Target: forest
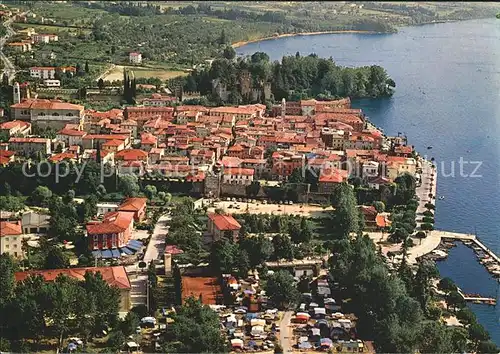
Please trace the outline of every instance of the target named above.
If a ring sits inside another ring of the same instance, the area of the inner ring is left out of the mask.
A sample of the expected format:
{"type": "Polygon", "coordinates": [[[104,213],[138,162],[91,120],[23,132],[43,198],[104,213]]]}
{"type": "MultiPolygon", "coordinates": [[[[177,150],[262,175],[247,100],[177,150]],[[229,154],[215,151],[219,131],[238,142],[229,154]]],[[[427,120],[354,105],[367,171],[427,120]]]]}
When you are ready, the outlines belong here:
{"type": "MultiPolygon", "coordinates": [[[[266,83],[270,83],[274,101],[283,99],[294,100],[310,98],[325,99],[331,99],[348,96],[353,98],[370,97],[380,97],[392,95],[396,84],[388,75],[384,68],[376,65],[353,68],[338,66],[332,58],[320,58],[315,54],[304,56],[297,52],[295,56],[284,56],[281,61],[272,62],[266,53],[257,52],[250,56],[236,59],[229,48],[224,53],[226,57],[214,60],[210,68],[195,71],[187,77],[182,79],[185,91],[199,91],[203,94],[212,96],[212,81],[217,79],[225,85],[230,94],[227,102],[232,104],[249,103],[251,99],[242,95],[241,84],[244,74],[250,73],[252,88],[262,88],[266,83]]],[[[215,100],[219,97],[211,97],[215,100]]]]}

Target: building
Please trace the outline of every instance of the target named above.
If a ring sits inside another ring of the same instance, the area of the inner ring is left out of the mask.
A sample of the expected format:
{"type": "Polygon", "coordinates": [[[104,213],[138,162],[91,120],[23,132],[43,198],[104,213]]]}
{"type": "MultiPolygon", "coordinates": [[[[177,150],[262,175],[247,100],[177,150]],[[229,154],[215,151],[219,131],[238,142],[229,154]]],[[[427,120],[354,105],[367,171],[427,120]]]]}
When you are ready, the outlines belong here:
{"type": "Polygon", "coordinates": [[[21,217],[21,222],[24,234],[30,234],[46,233],[50,226],[50,216],[41,212],[30,210],[23,213],[21,217]]]}
{"type": "Polygon", "coordinates": [[[106,203],[98,203],[97,206],[97,215],[103,215],[107,213],[117,211],[119,204],[117,203],[113,203],[110,202],[106,203]]]}
{"type": "Polygon", "coordinates": [[[145,122],[150,119],[158,116],[164,119],[169,120],[173,119],[174,107],[166,107],[144,106],[135,106],[137,107],[127,106],[124,111],[124,115],[126,119],[131,119],[137,121],[138,126],[142,127],[145,122]]]}
{"type": "Polygon", "coordinates": [[[327,169],[322,169],[319,177],[318,184],[318,192],[322,193],[329,194],[333,193],[336,185],[340,183],[346,182],[348,177],[348,170],[342,170],[334,168],[325,168],[327,169]]]}
{"type": "Polygon", "coordinates": [[[67,123],[83,126],[84,120],[84,106],[69,103],[58,100],[36,99],[27,99],[18,103],[11,105],[11,113],[13,118],[34,123],[43,128],[50,127],[57,129],[62,129],[67,123]]]}
{"type": "Polygon", "coordinates": [[[130,238],[133,227],[134,219],[134,213],[122,212],[118,211],[105,214],[103,221],[99,222],[94,221],[87,223],[86,228],[88,240],[88,245],[90,250],[102,250],[115,249],[125,247],[130,238]]]}
{"type": "Polygon", "coordinates": [[[13,43],[8,43],[7,46],[11,48],[15,51],[20,52],[26,52],[31,51],[31,45],[30,43],[20,42],[11,42],[13,43]]]}
{"type": "Polygon", "coordinates": [[[25,136],[31,134],[31,124],[28,122],[23,121],[19,120],[13,120],[15,121],[11,121],[5,122],[0,124],[0,132],[5,132],[10,136],[25,136]]]}
{"type": "Polygon", "coordinates": [[[133,52],[129,53],[129,62],[135,64],[141,64],[142,62],[142,54],[138,52],[133,52]]]}
{"type": "Polygon", "coordinates": [[[118,288],[120,292],[120,301],[119,312],[128,312],[132,305],[130,296],[131,286],[128,276],[124,267],[122,266],[115,266],[111,267],[97,267],[77,268],[42,270],[34,270],[22,272],[16,272],[14,275],[16,281],[22,281],[31,276],[41,275],[45,281],[50,282],[54,281],[60,274],[79,281],[83,281],[87,272],[95,273],[99,272],[102,276],[103,280],[110,286],[118,288]]]}
{"type": "Polygon", "coordinates": [[[50,79],[46,79],[43,81],[43,85],[48,88],[60,87],[61,85],[60,80],[50,79]]]}
{"type": "Polygon", "coordinates": [[[128,198],[116,209],[120,212],[127,212],[132,213],[135,222],[141,222],[145,220],[146,214],[146,210],[147,198],[128,198]]]}
{"type": "Polygon", "coordinates": [[[54,34],[33,34],[31,37],[34,43],[47,43],[54,42],[58,41],[58,35],[54,34]]]}
{"type": "Polygon", "coordinates": [[[31,67],[30,70],[30,77],[44,79],[55,79],[56,68],[54,67],[31,67]]]}
{"type": "Polygon", "coordinates": [[[212,235],[214,242],[224,237],[235,241],[238,239],[239,233],[241,226],[236,219],[230,215],[226,215],[215,213],[208,213],[208,233],[212,235]]]}
{"type": "Polygon", "coordinates": [[[21,223],[20,221],[13,222],[5,221],[0,221],[0,254],[8,254],[15,258],[19,259],[23,258],[24,253],[22,249],[22,245],[23,235],[21,223]]]}
{"type": "Polygon", "coordinates": [[[141,103],[145,106],[163,107],[170,106],[175,103],[178,103],[178,99],[177,97],[169,96],[164,96],[160,94],[156,93],[153,93],[150,98],[144,98],[141,103]]]}
{"type": "Polygon", "coordinates": [[[51,152],[51,143],[50,139],[46,138],[20,137],[11,137],[8,142],[9,150],[19,152],[27,156],[40,152],[44,155],[49,155],[51,152]]]}
{"type": "Polygon", "coordinates": [[[254,169],[248,168],[233,168],[224,168],[222,181],[226,184],[234,184],[249,185],[253,182],[255,173],[254,169]]]}

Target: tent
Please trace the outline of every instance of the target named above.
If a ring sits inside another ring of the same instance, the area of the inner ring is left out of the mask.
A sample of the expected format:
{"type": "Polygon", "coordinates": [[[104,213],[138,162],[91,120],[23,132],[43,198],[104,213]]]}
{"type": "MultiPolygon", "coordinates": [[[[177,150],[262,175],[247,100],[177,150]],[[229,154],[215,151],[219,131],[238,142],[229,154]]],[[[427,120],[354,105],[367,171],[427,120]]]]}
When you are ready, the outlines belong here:
{"type": "Polygon", "coordinates": [[[239,348],[243,347],[243,340],[238,338],[233,338],[235,339],[231,339],[231,346],[234,347],[239,347],[239,348]]]}
{"type": "Polygon", "coordinates": [[[314,311],[315,315],[326,315],[326,310],[325,308],[317,307],[313,309],[315,310],[314,311]]]}
{"type": "Polygon", "coordinates": [[[307,341],[308,341],[308,337],[304,336],[300,336],[298,340],[300,344],[301,343],[307,341]]]}
{"type": "Polygon", "coordinates": [[[298,349],[311,349],[312,347],[311,343],[307,341],[300,343],[298,347],[300,348],[298,349]]]}
{"type": "Polygon", "coordinates": [[[113,258],[120,258],[121,256],[120,251],[117,249],[113,249],[112,251],[111,249],[112,257],[113,258]]]}
{"type": "Polygon", "coordinates": [[[98,258],[102,258],[102,254],[100,250],[94,250],[96,251],[92,251],[92,253],[93,257],[97,259],[98,258]]]}
{"type": "Polygon", "coordinates": [[[69,343],[68,346],[68,351],[73,351],[77,349],[77,345],[74,343],[69,343]]]}
{"type": "Polygon", "coordinates": [[[131,255],[135,253],[135,252],[130,249],[126,247],[121,247],[123,248],[120,248],[121,253],[127,255],[131,255]]]}
{"type": "Polygon", "coordinates": [[[318,328],[312,328],[311,331],[312,336],[319,336],[320,334],[320,329],[318,328]]]}
{"type": "Polygon", "coordinates": [[[257,346],[257,344],[254,340],[250,340],[248,343],[248,347],[253,348],[257,346]]]}
{"type": "Polygon", "coordinates": [[[102,251],[102,255],[101,257],[106,259],[107,258],[113,258],[113,256],[111,250],[104,250],[102,251]]]}
{"type": "Polygon", "coordinates": [[[257,314],[255,313],[247,313],[245,316],[246,319],[249,320],[255,319],[257,318],[257,314]]]}
{"type": "Polygon", "coordinates": [[[331,339],[329,338],[322,338],[320,341],[321,348],[322,347],[332,347],[333,343],[331,339]]]}
{"type": "Polygon", "coordinates": [[[259,325],[255,326],[253,326],[251,330],[251,334],[253,335],[260,334],[264,333],[264,327],[259,325]]]}
{"type": "Polygon", "coordinates": [[[331,303],[335,304],[337,302],[332,298],[326,298],[324,301],[325,304],[329,304],[331,303]]]}
{"type": "Polygon", "coordinates": [[[299,321],[308,321],[310,317],[311,316],[307,313],[303,312],[300,312],[296,314],[296,320],[299,321]]]}
{"type": "Polygon", "coordinates": [[[266,322],[264,319],[260,319],[254,318],[253,320],[252,318],[250,322],[251,326],[265,326],[266,322]]]}
{"type": "Polygon", "coordinates": [[[318,328],[322,327],[320,326],[325,326],[329,327],[328,324],[328,323],[325,319],[321,319],[319,320],[315,323],[315,327],[318,328]]]}
{"type": "Polygon", "coordinates": [[[318,307],[319,305],[317,303],[313,302],[312,301],[309,305],[310,308],[318,307]]]}

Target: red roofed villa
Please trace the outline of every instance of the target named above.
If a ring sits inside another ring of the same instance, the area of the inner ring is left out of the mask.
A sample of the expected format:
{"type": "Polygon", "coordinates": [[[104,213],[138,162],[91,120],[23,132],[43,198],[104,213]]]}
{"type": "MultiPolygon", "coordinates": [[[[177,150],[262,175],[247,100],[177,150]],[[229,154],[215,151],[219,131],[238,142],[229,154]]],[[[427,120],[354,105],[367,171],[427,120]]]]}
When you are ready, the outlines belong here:
{"type": "Polygon", "coordinates": [[[235,241],[238,239],[239,231],[241,228],[241,226],[236,219],[230,215],[226,215],[215,213],[209,213],[208,216],[209,217],[208,224],[208,232],[213,236],[213,240],[216,241],[224,237],[235,241]]]}

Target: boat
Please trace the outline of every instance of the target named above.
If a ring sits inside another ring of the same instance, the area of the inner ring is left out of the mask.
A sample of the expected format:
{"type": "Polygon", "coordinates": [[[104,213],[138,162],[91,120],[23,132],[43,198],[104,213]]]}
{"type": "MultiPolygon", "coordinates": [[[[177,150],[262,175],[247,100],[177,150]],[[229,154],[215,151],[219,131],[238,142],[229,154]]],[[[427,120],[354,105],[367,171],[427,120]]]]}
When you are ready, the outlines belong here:
{"type": "Polygon", "coordinates": [[[432,146],[428,146],[427,149],[432,149],[432,146]]]}
{"type": "Polygon", "coordinates": [[[443,200],[446,198],[444,196],[440,196],[439,199],[439,200],[443,200]]]}

